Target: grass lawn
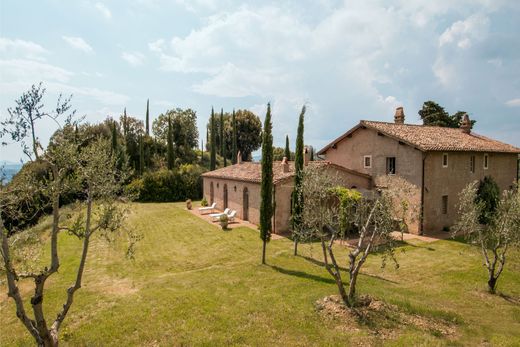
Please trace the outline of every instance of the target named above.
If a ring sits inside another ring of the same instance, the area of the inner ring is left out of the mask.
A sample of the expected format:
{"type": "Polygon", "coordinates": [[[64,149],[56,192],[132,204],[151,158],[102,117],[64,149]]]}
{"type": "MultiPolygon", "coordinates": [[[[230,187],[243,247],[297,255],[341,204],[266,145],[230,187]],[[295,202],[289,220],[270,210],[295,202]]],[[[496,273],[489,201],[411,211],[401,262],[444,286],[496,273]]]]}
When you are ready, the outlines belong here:
{"type": "MultiPolygon", "coordinates": [[[[130,345],[300,345],[458,345],[520,345],[520,255],[514,254],[499,282],[499,291],[508,297],[488,295],[485,290],[485,272],[477,249],[456,241],[439,241],[428,244],[417,242],[404,246],[397,251],[400,269],[389,266],[383,270],[378,256],[370,257],[359,280],[359,294],[366,293],[421,315],[451,320],[456,327],[456,335],[447,338],[427,329],[403,328],[398,336],[383,340],[364,326],[355,331],[346,328],[337,320],[323,318],[315,309],[315,301],[338,292],[329,274],[314,260],[322,260],[318,245],[300,245],[302,256],[293,257],[291,240],[272,240],[268,246],[268,266],[261,266],[261,242],[256,231],[246,228],[239,228],[224,232],[184,210],[185,203],[175,204],[133,204],[127,224],[143,233],[144,239],[138,244],[135,261],[125,259],[123,244],[108,245],[99,237],[92,242],[82,288],[76,294],[74,303],[61,331],[61,345],[125,346],[130,345]]],[[[61,272],[49,280],[44,304],[48,317],[53,317],[65,299],[65,290],[71,284],[79,258],[81,242],[64,233],[60,236],[61,272]]],[[[5,284],[0,284],[0,346],[33,344],[31,338],[15,315],[15,307],[11,299],[7,300],[5,284]]],[[[22,291],[28,299],[30,287],[22,283],[22,291]]],[[[343,250],[340,260],[346,266],[346,254],[343,250]]]]}

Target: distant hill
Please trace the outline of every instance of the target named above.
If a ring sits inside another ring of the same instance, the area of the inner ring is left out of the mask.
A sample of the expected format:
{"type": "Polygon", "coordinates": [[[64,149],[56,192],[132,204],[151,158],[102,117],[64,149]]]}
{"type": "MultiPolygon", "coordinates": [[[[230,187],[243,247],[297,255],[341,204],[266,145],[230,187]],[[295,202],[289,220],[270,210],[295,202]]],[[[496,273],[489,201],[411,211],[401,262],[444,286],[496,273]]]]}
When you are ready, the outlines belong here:
{"type": "Polygon", "coordinates": [[[9,182],[16,173],[22,168],[23,164],[21,163],[12,162],[8,161],[0,161],[0,177],[3,178],[4,183],[5,183],[9,182]]]}

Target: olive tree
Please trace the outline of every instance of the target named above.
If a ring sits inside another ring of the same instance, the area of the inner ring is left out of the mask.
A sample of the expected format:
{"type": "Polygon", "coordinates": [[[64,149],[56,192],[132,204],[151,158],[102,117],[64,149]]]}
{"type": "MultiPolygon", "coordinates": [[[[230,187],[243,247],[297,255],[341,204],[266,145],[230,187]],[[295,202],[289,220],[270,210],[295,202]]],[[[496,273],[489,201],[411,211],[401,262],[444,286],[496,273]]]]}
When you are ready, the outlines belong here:
{"type": "Polygon", "coordinates": [[[506,261],[506,256],[509,249],[520,246],[520,194],[517,186],[510,190],[505,190],[492,213],[489,212],[485,213],[486,207],[486,202],[478,197],[478,182],[476,181],[466,186],[461,192],[459,196],[459,218],[454,228],[454,235],[461,233],[468,242],[476,245],[480,248],[486,269],[488,273],[488,289],[490,293],[495,293],[498,280],[503,271],[506,261]],[[486,215],[485,221],[481,216],[486,215]]]}
{"type": "Polygon", "coordinates": [[[320,242],[326,270],[333,278],[338,288],[340,296],[346,305],[350,307],[355,305],[357,280],[361,269],[370,254],[377,252],[383,252],[383,267],[389,258],[398,266],[394,253],[394,249],[397,243],[391,234],[394,222],[392,207],[392,199],[387,191],[382,191],[366,196],[356,193],[345,194],[345,188],[337,189],[340,184],[339,178],[318,168],[308,166],[304,172],[303,198],[305,202],[302,216],[303,230],[307,238],[317,238],[320,242]],[[355,226],[358,231],[358,238],[355,244],[348,254],[348,290],[343,281],[343,271],[338,261],[336,242],[347,237],[345,223],[349,223],[355,226]],[[346,197],[351,199],[347,204],[343,201],[346,197]],[[341,198],[337,195],[341,191],[341,198]]]}
{"type": "MultiPolygon", "coordinates": [[[[110,235],[119,230],[124,216],[124,211],[115,203],[116,193],[120,191],[120,183],[125,178],[118,169],[108,140],[99,139],[92,141],[85,147],[80,146],[73,126],[68,116],[64,130],[45,151],[39,144],[32,145],[34,152],[30,153],[30,148],[22,142],[22,147],[28,156],[46,164],[48,168],[48,174],[42,178],[36,179],[28,174],[23,183],[16,186],[16,191],[10,190],[8,186],[0,191],[0,207],[6,214],[23,216],[25,211],[18,201],[37,192],[47,197],[39,208],[44,209],[48,203],[52,212],[49,243],[50,251],[50,260],[47,266],[39,267],[33,263],[29,263],[26,250],[32,248],[27,244],[19,244],[20,236],[24,232],[8,234],[0,213],[0,233],[2,265],[1,272],[5,273],[9,297],[13,299],[18,317],[39,346],[56,346],[58,342],[59,330],[73,302],[75,292],[80,288],[91,236],[97,231],[110,235]],[[58,235],[64,231],[79,238],[84,242],[79,266],[76,271],[75,282],[67,291],[67,296],[60,312],[52,320],[45,314],[43,304],[47,280],[60,269],[58,235]],[[81,187],[86,200],[81,203],[82,207],[77,213],[63,216],[60,207],[60,196],[71,186],[81,187]],[[18,288],[21,280],[33,280],[34,288],[30,301],[32,316],[26,309],[27,302],[18,288]],[[25,250],[20,254],[19,249],[25,250]]],[[[45,90],[41,89],[34,95],[34,85],[32,91],[23,95],[17,103],[25,115],[10,112],[9,124],[4,123],[3,134],[9,134],[13,140],[24,141],[27,136],[37,139],[35,122],[30,122],[28,115],[37,112],[44,115],[42,99],[45,90]]],[[[57,120],[59,116],[68,110],[68,100],[66,105],[58,103],[53,119],[57,120]]],[[[36,242],[32,246],[41,249],[40,243],[36,242]]]]}

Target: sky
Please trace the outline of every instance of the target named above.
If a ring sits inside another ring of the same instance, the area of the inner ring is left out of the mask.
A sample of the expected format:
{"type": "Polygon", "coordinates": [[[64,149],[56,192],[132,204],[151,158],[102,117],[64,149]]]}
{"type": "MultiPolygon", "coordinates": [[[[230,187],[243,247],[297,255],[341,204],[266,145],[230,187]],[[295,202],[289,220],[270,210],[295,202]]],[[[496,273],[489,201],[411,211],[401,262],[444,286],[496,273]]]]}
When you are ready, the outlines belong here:
{"type": "MultiPolygon", "coordinates": [[[[47,89],[45,104],[51,110],[60,94],[73,95],[72,105],[87,122],[98,122],[109,116],[118,117],[126,106],[128,114],[144,120],[148,97],[152,119],[174,107],[191,108],[197,112],[199,131],[205,138],[205,127],[213,105],[216,110],[249,109],[264,119],[268,101],[272,104],[274,144],[283,147],[287,133],[294,148],[298,115],[303,105],[307,106],[305,125],[305,143],[320,148],[358,123],[360,119],[392,121],[395,107],[404,106],[407,123],[420,123],[418,111],[425,100],[434,100],[451,113],[462,110],[478,121],[473,131],[520,147],[520,1],[494,0],[379,0],[321,1],[293,0],[284,1],[176,0],[76,1],[54,0],[29,1],[15,0],[0,0],[0,119],[7,118],[7,110],[22,93],[41,81],[47,89]]],[[[0,149],[0,160],[18,161],[24,157],[18,146],[9,145],[0,149]]],[[[44,144],[56,128],[56,124],[41,122],[37,129],[44,144]]]]}

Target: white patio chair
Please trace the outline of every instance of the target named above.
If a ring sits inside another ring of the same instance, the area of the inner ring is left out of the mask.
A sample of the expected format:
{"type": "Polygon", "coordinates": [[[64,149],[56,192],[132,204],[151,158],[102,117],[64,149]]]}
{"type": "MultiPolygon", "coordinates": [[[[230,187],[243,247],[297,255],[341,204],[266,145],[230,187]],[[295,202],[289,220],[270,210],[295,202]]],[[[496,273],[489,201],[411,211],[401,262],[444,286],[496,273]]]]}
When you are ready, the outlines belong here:
{"type": "Polygon", "coordinates": [[[227,215],[229,213],[230,209],[228,208],[226,208],[223,212],[219,213],[208,214],[210,215],[208,216],[214,220],[218,221],[220,217],[221,216],[225,214],[227,215]]]}
{"type": "Polygon", "coordinates": [[[216,202],[214,202],[211,206],[205,207],[201,207],[198,209],[201,214],[204,212],[209,211],[209,212],[213,211],[216,207],[216,202]]]}
{"type": "Polygon", "coordinates": [[[238,211],[235,210],[231,211],[228,215],[228,222],[234,222],[236,214],[238,213],[236,212],[238,211]]]}

